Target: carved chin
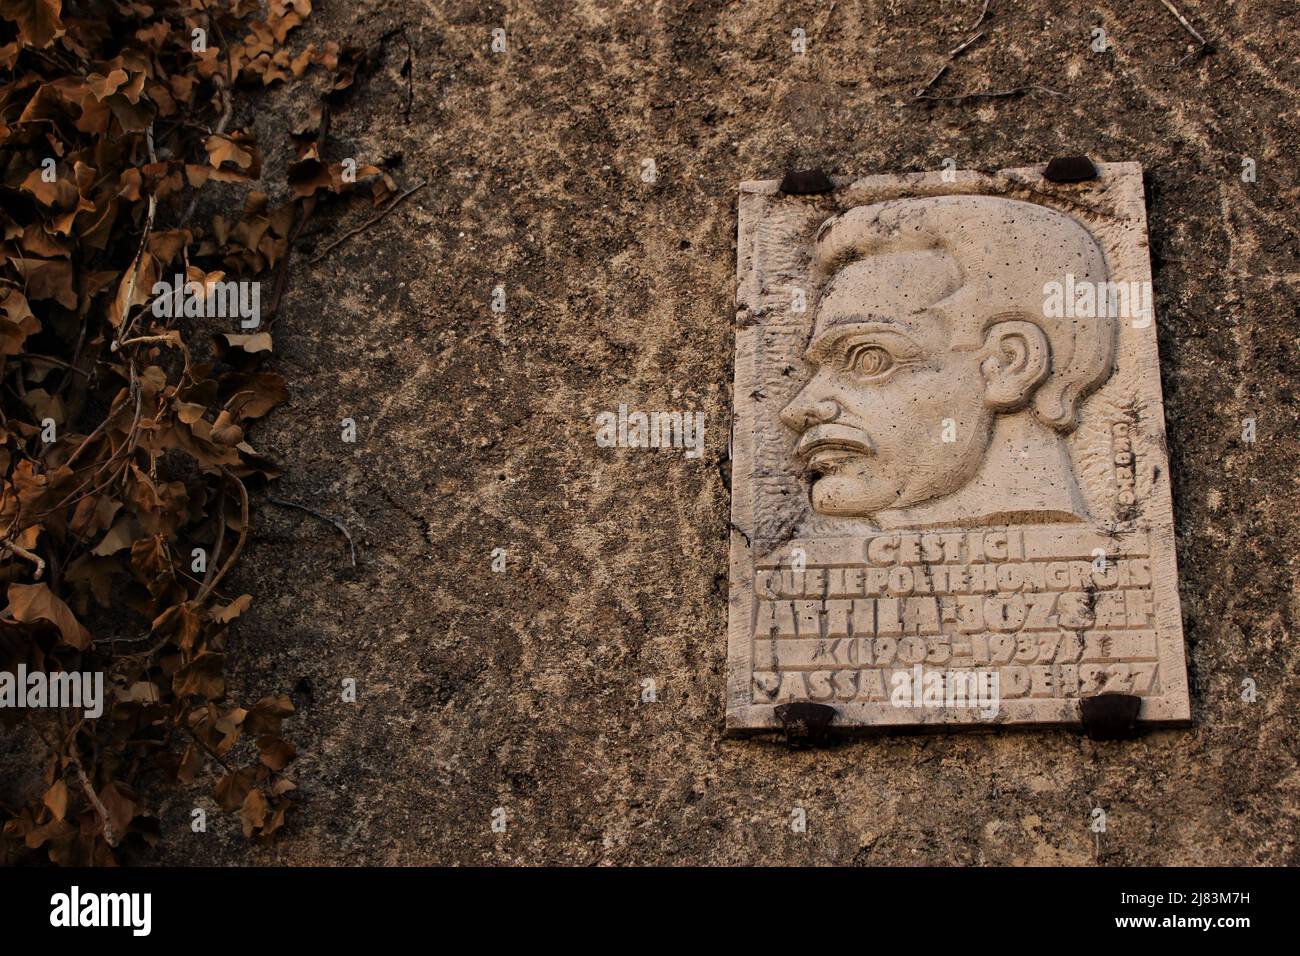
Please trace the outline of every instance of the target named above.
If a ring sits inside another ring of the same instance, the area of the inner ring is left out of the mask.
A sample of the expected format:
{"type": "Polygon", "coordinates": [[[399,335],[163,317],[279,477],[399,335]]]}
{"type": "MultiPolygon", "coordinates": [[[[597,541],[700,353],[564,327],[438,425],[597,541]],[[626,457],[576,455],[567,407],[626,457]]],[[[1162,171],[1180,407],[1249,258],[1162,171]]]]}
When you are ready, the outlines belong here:
{"type": "Polygon", "coordinates": [[[821,514],[840,517],[867,516],[880,509],[889,507],[898,496],[890,494],[880,495],[859,477],[841,474],[828,474],[814,479],[811,490],[811,499],[814,510],[821,514]]]}

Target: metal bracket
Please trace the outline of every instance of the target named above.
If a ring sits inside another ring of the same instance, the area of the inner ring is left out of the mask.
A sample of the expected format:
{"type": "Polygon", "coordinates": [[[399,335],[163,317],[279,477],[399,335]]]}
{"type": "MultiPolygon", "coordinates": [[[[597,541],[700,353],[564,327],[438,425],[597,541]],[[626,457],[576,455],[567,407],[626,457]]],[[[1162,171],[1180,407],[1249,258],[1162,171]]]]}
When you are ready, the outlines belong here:
{"type": "Polygon", "coordinates": [[[1098,178],[1099,173],[1092,161],[1085,155],[1052,158],[1043,172],[1044,179],[1052,182],[1069,183],[1080,182],[1098,178]]]}
{"type": "Polygon", "coordinates": [[[831,192],[836,188],[827,174],[819,169],[800,171],[787,171],[781,181],[779,188],[781,192],[792,195],[811,195],[831,192]]]}
{"type": "Polygon", "coordinates": [[[1130,694],[1110,692],[1084,698],[1079,701],[1084,731],[1091,739],[1100,741],[1128,739],[1136,735],[1138,714],[1141,706],[1141,698],[1130,694]]]}
{"type": "Polygon", "coordinates": [[[826,740],[830,724],[836,713],[835,708],[828,705],[806,701],[797,701],[774,707],[774,714],[782,723],[788,744],[793,748],[798,748],[822,745],[826,740]]]}

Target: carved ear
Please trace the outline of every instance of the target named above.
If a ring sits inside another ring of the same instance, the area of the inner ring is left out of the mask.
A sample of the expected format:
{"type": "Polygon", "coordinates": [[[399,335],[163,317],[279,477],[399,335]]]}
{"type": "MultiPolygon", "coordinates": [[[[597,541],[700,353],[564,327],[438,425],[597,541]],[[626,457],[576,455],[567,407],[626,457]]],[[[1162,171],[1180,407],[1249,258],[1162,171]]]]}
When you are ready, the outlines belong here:
{"type": "Polygon", "coordinates": [[[1039,385],[1047,378],[1051,368],[1051,351],[1048,339],[1042,328],[1033,322],[1021,320],[998,321],[986,331],[984,347],[985,356],[980,365],[986,384],[985,397],[987,405],[1000,411],[1015,411],[1025,406],[1039,385]]]}

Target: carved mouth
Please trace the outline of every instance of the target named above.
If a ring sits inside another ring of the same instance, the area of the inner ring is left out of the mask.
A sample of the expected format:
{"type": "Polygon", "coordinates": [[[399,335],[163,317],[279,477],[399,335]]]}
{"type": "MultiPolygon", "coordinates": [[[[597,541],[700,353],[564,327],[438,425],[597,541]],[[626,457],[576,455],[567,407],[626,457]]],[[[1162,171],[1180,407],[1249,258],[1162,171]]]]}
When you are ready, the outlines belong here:
{"type": "Polygon", "coordinates": [[[873,448],[863,432],[848,426],[828,424],[815,426],[804,433],[796,446],[795,453],[806,462],[810,470],[819,475],[829,473],[847,461],[872,453],[873,448]]]}

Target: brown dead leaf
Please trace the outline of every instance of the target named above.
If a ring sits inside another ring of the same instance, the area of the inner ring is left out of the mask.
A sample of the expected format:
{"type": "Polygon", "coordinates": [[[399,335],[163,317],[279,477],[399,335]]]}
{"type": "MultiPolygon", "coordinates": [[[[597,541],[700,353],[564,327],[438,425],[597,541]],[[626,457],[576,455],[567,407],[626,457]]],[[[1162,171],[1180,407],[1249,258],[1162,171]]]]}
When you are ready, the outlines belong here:
{"type": "Polygon", "coordinates": [[[241,805],[240,814],[245,837],[250,837],[265,824],[268,813],[268,804],[264,795],[259,789],[251,789],[247,794],[241,805]]]}
{"type": "Polygon", "coordinates": [[[19,29],[19,39],[24,45],[41,49],[49,47],[55,39],[65,34],[66,30],[60,18],[62,0],[0,0],[0,17],[17,22],[19,29]]]}
{"type": "Polygon", "coordinates": [[[254,769],[246,768],[224,775],[218,782],[215,789],[214,797],[218,804],[223,810],[232,811],[241,807],[249,793],[254,779],[254,769]]]}
{"type": "Polygon", "coordinates": [[[120,839],[135,818],[143,812],[143,806],[135,792],[124,783],[114,780],[104,785],[99,792],[99,799],[109,814],[109,821],[115,833],[120,839]]]}
{"type": "Polygon", "coordinates": [[[8,260],[10,265],[22,278],[25,284],[23,291],[28,301],[53,300],[66,309],[75,309],[77,302],[73,281],[72,264],[66,259],[12,258],[8,260]]]}
{"type": "Polygon", "coordinates": [[[265,697],[258,701],[249,712],[245,720],[245,728],[248,733],[255,735],[278,734],[283,719],[294,712],[294,707],[286,694],[273,697],[265,697]]]}
{"type": "Polygon", "coordinates": [[[57,627],[65,642],[83,651],[90,646],[91,635],[77,620],[71,609],[43,583],[30,584],[10,583],[7,593],[8,606],[0,612],[0,619],[23,623],[48,622],[57,627]]]}
{"type": "Polygon", "coordinates": [[[275,735],[266,735],[257,740],[261,762],[273,771],[281,771],[296,755],[296,749],[289,743],[275,735]]]}
{"type": "Polygon", "coordinates": [[[241,142],[237,134],[229,135],[214,135],[207,138],[205,145],[210,164],[216,169],[228,162],[243,170],[248,170],[254,165],[254,150],[246,147],[247,137],[241,142]]]}
{"type": "Polygon", "coordinates": [[[218,346],[223,345],[230,349],[237,349],[247,353],[253,354],[261,352],[268,352],[272,350],[272,338],[270,332],[261,332],[253,334],[241,334],[223,333],[218,336],[218,346]]]}
{"type": "Polygon", "coordinates": [[[62,821],[65,817],[68,805],[68,789],[63,779],[58,779],[46,792],[42,799],[43,804],[48,808],[56,820],[62,821]]]}
{"type": "Polygon", "coordinates": [[[174,693],[179,697],[194,695],[205,697],[210,700],[220,700],[225,695],[225,683],[224,674],[225,658],[223,654],[205,653],[198,656],[175,675],[173,686],[174,693]]]}
{"type": "Polygon", "coordinates": [[[235,619],[246,610],[252,604],[252,595],[244,594],[235,599],[232,603],[212,609],[212,619],[220,624],[226,624],[235,619]]]}

